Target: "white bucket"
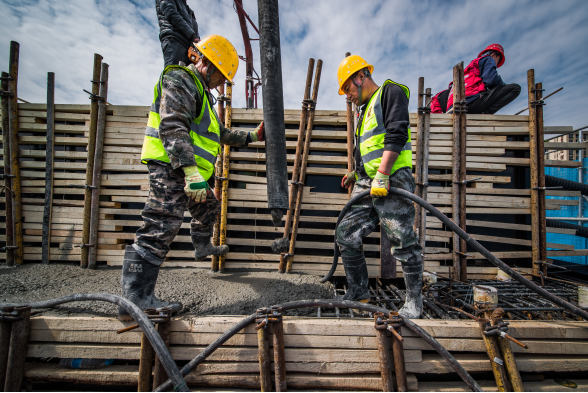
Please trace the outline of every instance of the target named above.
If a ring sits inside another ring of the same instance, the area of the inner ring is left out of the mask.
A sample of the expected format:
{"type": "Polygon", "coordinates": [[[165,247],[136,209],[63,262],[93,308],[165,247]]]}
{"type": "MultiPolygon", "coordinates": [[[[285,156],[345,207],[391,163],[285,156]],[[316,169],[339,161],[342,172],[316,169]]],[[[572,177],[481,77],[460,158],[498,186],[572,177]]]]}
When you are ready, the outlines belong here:
{"type": "Polygon", "coordinates": [[[512,279],[507,273],[500,269],[498,269],[498,273],[497,274],[496,279],[500,281],[512,281],[512,279]]]}
{"type": "Polygon", "coordinates": [[[588,287],[580,286],[578,286],[578,301],[579,307],[583,308],[588,307],[588,287]]]}
{"type": "Polygon", "coordinates": [[[474,286],[474,302],[478,304],[478,307],[495,308],[498,306],[498,291],[495,287],[487,286],[474,286]]]}

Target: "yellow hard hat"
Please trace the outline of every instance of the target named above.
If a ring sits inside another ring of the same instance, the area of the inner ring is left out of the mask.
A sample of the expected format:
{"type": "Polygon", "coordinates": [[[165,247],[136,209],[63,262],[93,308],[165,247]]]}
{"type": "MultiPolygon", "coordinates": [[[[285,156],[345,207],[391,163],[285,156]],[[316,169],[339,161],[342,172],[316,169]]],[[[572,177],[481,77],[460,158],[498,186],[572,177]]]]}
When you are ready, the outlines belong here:
{"type": "Polygon", "coordinates": [[[233,84],[233,78],[235,77],[239,64],[239,58],[236,50],[229,40],[219,35],[210,35],[201,40],[195,45],[202,54],[204,56],[222,73],[229,82],[233,84]]]}
{"type": "Polygon", "coordinates": [[[350,55],[343,60],[340,64],[337,72],[337,76],[339,87],[339,95],[344,95],[342,88],[345,83],[352,75],[358,71],[367,67],[372,74],[374,67],[370,64],[366,62],[363,58],[357,55],[350,55]]]}

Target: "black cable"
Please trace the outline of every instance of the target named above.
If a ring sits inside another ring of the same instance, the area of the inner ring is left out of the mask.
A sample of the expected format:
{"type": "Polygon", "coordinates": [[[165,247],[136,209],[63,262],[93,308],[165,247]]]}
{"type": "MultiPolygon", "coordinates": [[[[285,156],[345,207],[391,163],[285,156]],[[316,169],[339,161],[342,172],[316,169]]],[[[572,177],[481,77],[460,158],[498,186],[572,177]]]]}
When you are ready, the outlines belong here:
{"type": "MultiPolygon", "coordinates": [[[[408,198],[423,207],[430,213],[438,219],[461,238],[465,240],[468,245],[478,252],[490,262],[529,289],[570,312],[588,321],[588,313],[559,297],[554,295],[521,275],[495,256],[469,235],[451,220],[432,205],[426,201],[407,191],[398,188],[390,187],[389,193],[408,198]]],[[[369,195],[370,191],[368,190],[358,194],[348,202],[341,212],[341,214],[350,208],[358,200],[369,195]]],[[[333,260],[333,265],[330,271],[320,282],[323,282],[329,279],[335,271],[338,260],[338,253],[337,258],[333,260]]],[[[335,237],[335,248],[338,249],[336,242],[335,237]]],[[[338,219],[337,226],[340,220],[338,219]]]]}
{"type": "Polygon", "coordinates": [[[553,176],[545,175],[545,183],[546,187],[562,187],[563,190],[572,191],[580,191],[582,195],[588,195],[588,185],[584,184],[578,182],[560,178],[553,176]]]}
{"type": "MultiPolygon", "coordinates": [[[[434,338],[428,333],[413,322],[408,319],[402,318],[405,326],[417,334],[439,353],[452,367],[469,387],[473,391],[483,391],[480,387],[470,375],[444,347],[434,338]]],[[[387,316],[390,311],[380,307],[364,303],[342,300],[326,300],[316,299],[314,300],[304,300],[289,302],[275,307],[281,307],[283,311],[293,309],[313,307],[329,307],[352,308],[370,312],[382,312],[387,316]]],[[[200,364],[217,349],[234,335],[255,321],[257,314],[253,314],[245,318],[221,335],[199,354],[183,367],[180,372],[184,376],[188,374],[200,364]]],[[[169,379],[153,391],[165,391],[171,387],[171,382],[169,379]]]]}
{"type": "Polygon", "coordinates": [[[546,227],[560,228],[571,229],[576,230],[575,236],[579,236],[581,237],[588,238],[588,227],[573,224],[558,220],[546,219],[546,227]]]}
{"type": "Polygon", "coordinates": [[[189,390],[184,379],[170,353],[167,347],[149,319],[134,303],[120,296],[106,293],[86,293],[66,296],[50,300],[32,303],[4,303],[0,304],[0,308],[17,307],[29,305],[33,308],[50,308],[64,303],[93,300],[102,301],[116,304],[126,310],[140,326],[157,354],[170,378],[170,388],[173,383],[174,391],[179,391],[188,392],[189,390]]]}

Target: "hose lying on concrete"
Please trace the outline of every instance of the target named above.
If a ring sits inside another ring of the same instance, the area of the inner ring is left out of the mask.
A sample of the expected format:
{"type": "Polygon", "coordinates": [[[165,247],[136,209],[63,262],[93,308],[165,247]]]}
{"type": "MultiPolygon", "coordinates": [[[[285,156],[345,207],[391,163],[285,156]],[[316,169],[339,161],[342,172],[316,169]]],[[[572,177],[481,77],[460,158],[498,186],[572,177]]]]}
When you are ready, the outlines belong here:
{"type": "Polygon", "coordinates": [[[562,187],[563,190],[572,191],[580,191],[582,195],[588,195],[588,185],[577,182],[552,176],[546,175],[545,178],[545,185],[548,187],[562,187]]]}
{"type": "MultiPolygon", "coordinates": [[[[581,309],[575,306],[561,298],[552,294],[526,278],[499,259],[486,249],[446,216],[428,202],[407,191],[401,189],[390,187],[389,193],[408,198],[423,207],[434,216],[438,218],[443,223],[460,237],[465,240],[468,245],[478,252],[494,265],[503,271],[529,289],[570,312],[588,321],[588,312],[581,309]]],[[[369,196],[370,190],[358,194],[350,200],[340,213],[337,225],[338,225],[342,217],[351,207],[354,203],[363,198],[369,196]]],[[[324,282],[331,278],[336,269],[338,261],[338,249],[335,237],[335,248],[336,252],[333,260],[333,264],[329,272],[320,282],[324,282]]]]}
{"type": "Polygon", "coordinates": [[[576,230],[575,236],[579,236],[581,237],[588,238],[588,227],[581,226],[558,220],[546,219],[546,227],[560,228],[571,229],[576,230]]]}
{"type": "MultiPolygon", "coordinates": [[[[451,366],[468,386],[473,391],[479,392],[483,391],[481,388],[469,374],[445,348],[434,338],[428,333],[413,322],[408,319],[402,318],[406,327],[417,334],[440,354],[451,366]]],[[[326,300],[317,299],[313,300],[302,300],[285,303],[274,307],[281,307],[283,311],[294,309],[314,307],[334,307],[358,309],[374,313],[382,312],[387,316],[390,311],[380,307],[364,303],[342,300],[326,300]]],[[[199,354],[183,367],[181,371],[182,376],[185,376],[193,370],[217,349],[223,344],[240,331],[256,320],[256,313],[245,318],[221,335],[199,354]]],[[[172,385],[170,379],[153,391],[167,391],[172,385]]]]}
{"type": "Polygon", "coordinates": [[[151,322],[141,309],[127,299],[117,295],[102,293],[89,293],[87,294],[76,294],[50,300],[32,303],[4,303],[0,304],[0,308],[25,306],[23,305],[29,305],[33,308],[50,308],[62,304],[71,302],[95,300],[113,303],[125,309],[134,319],[138,323],[148,339],[162,363],[170,379],[170,387],[174,385],[174,391],[179,391],[188,392],[189,390],[183,377],[180,372],[167,347],[156,330],[151,322]]]}

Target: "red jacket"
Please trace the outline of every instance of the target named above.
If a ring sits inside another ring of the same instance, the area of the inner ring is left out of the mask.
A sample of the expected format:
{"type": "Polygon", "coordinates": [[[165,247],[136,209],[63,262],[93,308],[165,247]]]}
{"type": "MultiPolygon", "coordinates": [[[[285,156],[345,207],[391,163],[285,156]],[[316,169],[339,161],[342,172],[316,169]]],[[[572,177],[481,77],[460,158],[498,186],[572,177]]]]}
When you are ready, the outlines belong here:
{"type": "MultiPolygon", "coordinates": [[[[479,66],[479,61],[483,58],[489,56],[483,56],[473,60],[464,70],[465,94],[466,98],[480,93],[486,90],[485,85],[481,77],[479,66]]],[[[453,106],[453,89],[452,87],[448,97],[447,106],[448,109],[453,106]]]]}

